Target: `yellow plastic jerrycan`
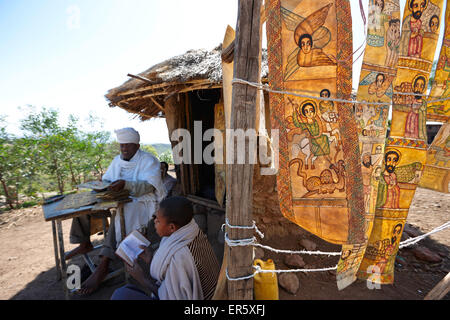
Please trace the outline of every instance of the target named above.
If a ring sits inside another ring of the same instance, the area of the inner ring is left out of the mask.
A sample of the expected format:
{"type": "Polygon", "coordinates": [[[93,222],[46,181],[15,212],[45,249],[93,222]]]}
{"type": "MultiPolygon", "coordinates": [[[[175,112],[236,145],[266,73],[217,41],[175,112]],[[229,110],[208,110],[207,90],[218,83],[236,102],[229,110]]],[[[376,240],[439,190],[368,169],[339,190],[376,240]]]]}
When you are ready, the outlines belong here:
{"type": "MultiPolygon", "coordinates": [[[[278,282],[276,273],[257,273],[254,277],[254,300],[279,300],[278,282]]],[[[254,262],[254,266],[258,266],[264,270],[276,270],[275,267],[274,261],[270,259],[266,261],[260,259],[256,259],[254,262]]]]}

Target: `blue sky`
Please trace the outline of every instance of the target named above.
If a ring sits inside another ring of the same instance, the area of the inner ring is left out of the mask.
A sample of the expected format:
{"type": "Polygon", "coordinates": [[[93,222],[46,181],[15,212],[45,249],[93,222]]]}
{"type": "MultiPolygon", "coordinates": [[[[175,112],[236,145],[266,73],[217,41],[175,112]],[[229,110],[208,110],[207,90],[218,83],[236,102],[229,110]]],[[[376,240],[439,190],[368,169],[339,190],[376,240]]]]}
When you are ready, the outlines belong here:
{"type": "MultiPolygon", "coordinates": [[[[100,118],[104,124],[103,129],[111,132],[115,129],[130,125],[140,131],[144,143],[169,142],[165,121],[160,119],[141,122],[119,108],[109,108],[104,97],[108,90],[121,84],[128,79],[127,73],[136,74],[170,57],[198,48],[212,49],[222,41],[227,24],[236,27],[237,11],[237,0],[55,0],[0,0],[0,73],[0,115],[7,115],[9,132],[18,133],[17,125],[28,105],[52,107],[59,110],[64,120],[70,114],[76,115],[83,122],[90,113],[100,118]]],[[[362,21],[357,0],[351,0],[352,8],[355,49],[363,43],[362,21]]],[[[360,60],[354,66],[356,83],[359,76],[360,60]]],[[[363,0],[366,15],[368,0],[363,0]]],[[[401,0],[402,9],[405,1],[401,0]]]]}

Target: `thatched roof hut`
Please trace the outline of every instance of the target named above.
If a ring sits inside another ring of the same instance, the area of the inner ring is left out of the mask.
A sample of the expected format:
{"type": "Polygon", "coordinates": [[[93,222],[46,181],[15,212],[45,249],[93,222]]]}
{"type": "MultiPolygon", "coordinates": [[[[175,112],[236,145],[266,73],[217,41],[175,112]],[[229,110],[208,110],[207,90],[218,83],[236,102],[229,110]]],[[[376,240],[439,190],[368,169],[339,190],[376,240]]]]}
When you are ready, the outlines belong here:
{"type": "MultiPolygon", "coordinates": [[[[182,55],[171,58],[150,68],[129,80],[122,85],[109,91],[106,96],[111,107],[119,107],[138,116],[142,120],[146,120],[156,117],[165,117],[170,137],[175,129],[182,128],[194,133],[194,121],[202,121],[202,131],[215,127],[215,106],[223,101],[222,86],[222,50],[221,45],[211,51],[203,50],[191,50],[182,55]]],[[[197,222],[207,235],[219,259],[223,257],[223,236],[221,229],[225,216],[224,203],[219,203],[216,196],[215,189],[218,184],[223,184],[223,180],[218,183],[217,169],[215,165],[197,164],[190,164],[176,165],[177,183],[175,194],[180,194],[185,196],[194,203],[194,211],[197,222]]],[[[301,228],[284,218],[280,212],[275,175],[265,176],[260,175],[260,166],[256,164],[253,179],[253,216],[260,229],[266,233],[265,242],[274,236],[307,234],[301,228]]],[[[267,51],[263,48],[261,72],[262,81],[266,82],[268,74],[267,51]]],[[[270,128],[270,112],[268,96],[265,95],[266,128],[270,128]]],[[[178,143],[172,141],[173,147],[178,143]]],[[[203,148],[209,143],[203,144],[203,148]]]]}
{"type": "MultiPolygon", "coordinates": [[[[183,54],[169,59],[156,65],[137,75],[150,81],[145,81],[135,78],[131,78],[119,87],[109,90],[106,97],[111,107],[119,107],[131,113],[137,114],[143,120],[147,120],[153,117],[158,117],[163,115],[164,111],[164,99],[174,93],[183,93],[203,89],[208,89],[221,88],[222,78],[221,55],[223,47],[219,46],[210,51],[201,49],[199,50],[190,50],[183,54]]],[[[262,77],[267,78],[268,71],[267,56],[267,51],[263,49],[262,70],[262,77]]]]}

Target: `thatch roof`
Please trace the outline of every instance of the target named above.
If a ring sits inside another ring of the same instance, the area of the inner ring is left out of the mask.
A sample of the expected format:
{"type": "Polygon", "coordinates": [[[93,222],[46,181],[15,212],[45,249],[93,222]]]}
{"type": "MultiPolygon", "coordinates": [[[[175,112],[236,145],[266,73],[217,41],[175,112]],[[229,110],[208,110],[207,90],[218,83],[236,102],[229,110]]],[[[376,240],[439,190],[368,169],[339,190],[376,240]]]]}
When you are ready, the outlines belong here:
{"type": "MultiPolygon", "coordinates": [[[[221,45],[211,51],[203,50],[189,50],[185,54],[174,57],[156,65],[139,74],[139,76],[150,81],[147,81],[131,78],[119,87],[109,90],[105,97],[108,101],[111,107],[119,106],[129,112],[137,114],[143,121],[162,114],[165,97],[174,93],[179,93],[202,89],[220,88],[222,80],[221,54],[222,50],[221,45]]],[[[268,73],[267,56],[267,51],[263,49],[262,74],[262,78],[267,78],[268,73]]]]}

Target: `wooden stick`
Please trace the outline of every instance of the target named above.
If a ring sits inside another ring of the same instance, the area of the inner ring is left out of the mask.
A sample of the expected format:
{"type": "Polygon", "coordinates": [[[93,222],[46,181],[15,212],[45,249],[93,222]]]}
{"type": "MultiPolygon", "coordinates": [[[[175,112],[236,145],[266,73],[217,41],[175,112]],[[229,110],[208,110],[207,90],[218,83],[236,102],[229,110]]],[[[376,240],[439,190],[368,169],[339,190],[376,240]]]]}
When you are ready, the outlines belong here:
{"type": "Polygon", "coordinates": [[[131,74],[127,74],[127,76],[143,81],[150,84],[152,84],[154,83],[150,80],[144,77],[143,77],[136,75],[131,74]]]}
{"type": "Polygon", "coordinates": [[[186,198],[192,202],[208,207],[213,209],[216,210],[224,212],[225,210],[217,204],[217,202],[212,200],[206,199],[192,195],[187,195],[186,198]]]}
{"type": "Polygon", "coordinates": [[[207,79],[198,79],[196,80],[191,80],[183,83],[177,82],[179,81],[166,82],[155,84],[148,86],[141,87],[136,89],[131,89],[126,91],[120,92],[115,95],[119,97],[122,96],[132,95],[137,93],[146,91],[150,90],[161,89],[163,88],[170,87],[182,84],[189,85],[199,84],[204,83],[212,83],[207,79]]]}
{"type": "Polygon", "coordinates": [[[61,280],[62,278],[61,264],[60,264],[58,248],[58,243],[56,227],[56,223],[53,219],[52,224],[52,229],[53,239],[54,249],[55,261],[57,276],[57,281],[61,280]]]}
{"type": "Polygon", "coordinates": [[[66,301],[67,300],[69,300],[69,291],[67,285],[67,267],[65,259],[64,239],[63,234],[63,230],[61,220],[58,219],[56,222],[59,244],[60,259],[61,267],[62,282],[66,301]]]}
{"type": "Polygon", "coordinates": [[[158,103],[154,97],[150,97],[151,101],[162,111],[165,112],[165,109],[160,105],[162,104],[158,103]]]}
{"type": "MultiPolygon", "coordinates": [[[[234,77],[257,83],[260,78],[259,66],[260,46],[260,20],[261,0],[240,0],[236,33],[234,63],[234,77]]],[[[227,199],[226,213],[231,225],[240,226],[252,226],[252,208],[253,172],[254,166],[248,163],[245,164],[228,164],[226,169],[227,199]]],[[[252,87],[238,84],[233,86],[231,118],[230,126],[232,130],[241,129],[246,130],[255,128],[257,89],[252,87]]],[[[231,278],[245,277],[253,274],[252,261],[253,250],[251,246],[241,247],[227,247],[228,253],[228,273],[231,278]]],[[[228,296],[230,300],[253,300],[253,278],[247,280],[228,281],[228,296]]],[[[247,229],[237,229],[227,228],[230,240],[249,239],[252,235],[252,231],[247,229]]],[[[239,151],[234,148],[233,162],[235,162],[239,151]]],[[[247,143],[245,153],[249,155],[249,147],[247,143]]]]}
{"type": "MultiPolygon", "coordinates": [[[[167,91],[165,87],[164,90],[153,92],[140,96],[134,96],[115,102],[117,104],[123,103],[126,102],[126,103],[138,100],[140,100],[153,97],[162,95],[166,95],[172,92],[178,93],[182,93],[196,90],[201,89],[206,89],[221,88],[223,84],[219,83],[212,83],[208,81],[203,82],[205,83],[188,86],[185,85],[185,87],[181,89],[176,89],[168,91],[167,91]]],[[[178,85],[174,85],[174,87],[180,86],[183,84],[176,84],[178,85]]],[[[150,88],[147,90],[151,90],[150,88]]]]}
{"type": "Polygon", "coordinates": [[[444,279],[439,282],[428,294],[424,299],[425,300],[439,300],[443,299],[450,290],[450,272],[449,272],[444,279]]]}

